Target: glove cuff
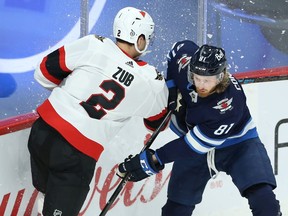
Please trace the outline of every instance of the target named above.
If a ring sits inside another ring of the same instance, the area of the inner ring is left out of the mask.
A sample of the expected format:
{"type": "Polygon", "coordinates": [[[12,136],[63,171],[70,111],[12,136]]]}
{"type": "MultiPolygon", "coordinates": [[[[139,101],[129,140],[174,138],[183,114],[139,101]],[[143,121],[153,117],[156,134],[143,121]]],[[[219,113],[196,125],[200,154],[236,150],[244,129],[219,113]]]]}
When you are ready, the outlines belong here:
{"type": "Polygon", "coordinates": [[[155,169],[157,172],[158,173],[165,168],[165,166],[160,159],[155,151],[151,149],[148,149],[148,150],[151,155],[151,159],[153,166],[154,164],[155,169]],[[153,162],[152,156],[155,155],[156,159],[157,159],[158,163],[155,164],[155,162],[153,162]]]}
{"type": "Polygon", "coordinates": [[[164,169],[164,165],[158,164],[160,163],[155,164],[152,158],[152,157],[155,153],[155,151],[151,149],[148,149],[140,154],[140,163],[143,170],[146,174],[150,176],[151,175],[159,173],[160,170],[164,169]]]}

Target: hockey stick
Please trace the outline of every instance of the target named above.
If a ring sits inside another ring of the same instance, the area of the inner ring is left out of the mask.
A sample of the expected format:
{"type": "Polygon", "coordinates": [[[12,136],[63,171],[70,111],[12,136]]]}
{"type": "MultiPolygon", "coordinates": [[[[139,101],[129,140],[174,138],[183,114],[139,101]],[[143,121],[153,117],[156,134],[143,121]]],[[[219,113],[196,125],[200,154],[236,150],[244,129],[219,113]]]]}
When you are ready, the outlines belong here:
{"type": "MultiPolygon", "coordinates": [[[[126,184],[131,174],[130,173],[126,173],[124,177],[121,181],[110,198],[101,212],[99,216],[105,216],[111,206],[123,188],[126,184]]],[[[140,153],[141,153],[149,148],[160,132],[163,127],[168,121],[169,120],[172,113],[171,109],[167,114],[166,116],[157,129],[153,132],[151,136],[148,140],[145,145],[142,149],[140,153]]]]}

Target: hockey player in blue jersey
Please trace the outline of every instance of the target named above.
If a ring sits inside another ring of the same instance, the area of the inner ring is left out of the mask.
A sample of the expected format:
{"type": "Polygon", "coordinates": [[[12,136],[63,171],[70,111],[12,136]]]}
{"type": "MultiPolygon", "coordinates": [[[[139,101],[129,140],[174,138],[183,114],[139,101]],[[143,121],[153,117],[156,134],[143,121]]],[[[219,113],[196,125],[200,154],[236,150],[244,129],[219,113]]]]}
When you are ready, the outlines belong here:
{"type": "Polygon", "coordinates": [[[170,123],[172,130],[180,136],[154,151],[150,149],[119,164],[118,170],[120,175],[129,171],[132,175],[129,181],[139,181],[151,175],[157,173],[164,168],[164,164],[174,162],[168,188],[168,199],[162,210],[162,216],[191,216],[195,206],[201,202],[205,186],[210,178],[216,178],[218,173],[222,171],[231,176],[233,182],[242,196],[248,199],[249,206],[254,216],[281,216],[279,201],[276,198],[273,190],[277,187],[270,160],[264,146],[258,136],[257,130],[253,121],[246,103],[246,97],[240,84],[227,70],[227,63],[225,52],[222,48],[206,45],[199,47],[191,41],[176,42],[168,55],[167,84],[169,91],[169,108],[175,110],[170,123]]]}

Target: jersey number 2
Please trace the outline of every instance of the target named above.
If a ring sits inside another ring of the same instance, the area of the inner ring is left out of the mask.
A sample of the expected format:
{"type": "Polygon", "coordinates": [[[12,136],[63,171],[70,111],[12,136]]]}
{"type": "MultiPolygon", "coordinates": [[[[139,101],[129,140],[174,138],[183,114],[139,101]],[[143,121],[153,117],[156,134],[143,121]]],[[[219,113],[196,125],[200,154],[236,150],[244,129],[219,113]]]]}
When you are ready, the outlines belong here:
{"type": "Polygon", "coordinates": [[[113,94],[112,98],[110,99],[101,93],[99,94],[95,94],[91,95],[87,101],[83,102],[80,103],[86,111],[91,118],[100,119],[108,113],[104,110],[112,110],[116,108],[124,98],[125,96],[125,88],[124,88],[116,82],[113,80],[104,80],[100,85],[99,87],[105,91],[107,93],[112,92],[113,94]]]}

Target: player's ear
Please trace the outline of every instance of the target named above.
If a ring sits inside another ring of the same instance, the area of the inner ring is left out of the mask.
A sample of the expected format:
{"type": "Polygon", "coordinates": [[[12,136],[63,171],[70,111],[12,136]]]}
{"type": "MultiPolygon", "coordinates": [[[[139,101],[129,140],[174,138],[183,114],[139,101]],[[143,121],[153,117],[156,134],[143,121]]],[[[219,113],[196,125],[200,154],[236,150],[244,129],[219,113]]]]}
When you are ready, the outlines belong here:
{"type": "Polygon", "coordinates": [[[137,40],[137,47],[140,51],[144,50],[144,49],[146,46],[145,36],[143,34],[139,36],[137,40]]]}

